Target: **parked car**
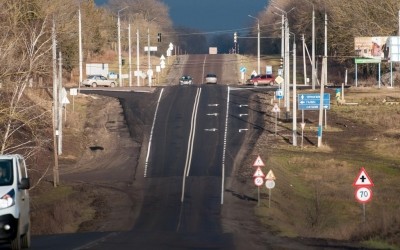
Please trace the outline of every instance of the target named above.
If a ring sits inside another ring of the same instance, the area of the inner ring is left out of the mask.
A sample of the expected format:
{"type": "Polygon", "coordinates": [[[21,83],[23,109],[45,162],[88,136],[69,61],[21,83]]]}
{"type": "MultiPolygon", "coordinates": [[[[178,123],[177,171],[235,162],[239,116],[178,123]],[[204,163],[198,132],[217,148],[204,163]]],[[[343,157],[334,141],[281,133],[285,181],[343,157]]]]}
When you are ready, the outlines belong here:
{"type": "Polygon", "coordinates": [[[275,81],[275,77],[272,75],[262,74],[260,75],[255,76],[252,78],[248,80],[249,84],[256,86],[266,84],[273,85],[275,81]]]}
{"type": "Polygon", "coordinates": [[[208,84],[216,84],[217,82],[217,76],[214,74],[210,74],[212,73],[208,74],[207,74],[205,78],[205,83],[208,84]]]}
{"type": "Polygon", "coordinates": [[[193,81],[192,77],[188,75],[186,75],[182,76],[179,80],[179,84],[182,85],[190,85],[194,82],[193,81]]]}
{"type": "Polygon", "coordinates": [[[23,156],[18,154],[14,154],[12,155],[0,155],[0,223],[1,227],[0,234],[0,242],[7,243],[11,243],[11,249],[29,248],[31,244],[30,203],[30,201],[28,189],[30,188],[30,183],[25,162],[23,156]]]}
{"type": "Polygon", "coordinates": [[[101,75],[89,75],[86,79],[82,81],[82,85],[84,86],[91,87],[104,86],[111,87],[115,87],[116,85],[116,81],[114,80],[110,80],[105,77],[101,75]]]}

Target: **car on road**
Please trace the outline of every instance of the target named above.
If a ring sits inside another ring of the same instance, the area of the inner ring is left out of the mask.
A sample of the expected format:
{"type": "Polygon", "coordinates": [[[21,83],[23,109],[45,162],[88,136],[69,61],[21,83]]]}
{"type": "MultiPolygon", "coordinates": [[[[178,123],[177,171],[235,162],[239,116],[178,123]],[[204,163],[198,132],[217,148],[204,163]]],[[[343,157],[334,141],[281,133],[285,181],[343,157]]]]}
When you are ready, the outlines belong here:
{"type": "Polygon", "coordinates": [[[16,249],[29,248],[31,244],[30,201],[29,191],[30,183],[24,157],[18,154],[14,154],[10,155],[0,155],[0,223],[1,227],[0,234],[0,243],[11,243],[11,249],[16,249]]]}
{"type": "Polygon", "coordinates": [[[216,84],[217,82],[217,76],[214,74],[210,74],[212,73],[208,74],[207,74],[205,78],[205,83],[208,84],[216,84]]]}
{"type": "Polygon", "coordinates": [[[275,77],[273,75],[267,74],[263,74],[255,76],[248,80],[248,84],[250,84],[256,86],[260,85],[264,85],[268,84],[269,85],[273,85],[275,81],[275,77]]]}
{"type": "Polygon", "coordinates": [[[116,85],[116,84],[115,80],[111,80],[101,75],[89,75],[86,79],[82,81],[81,85],[89,87],[105,86],[110,87],[115,87],[116,85]]]}
{"type": "Polygon", "coordinates": [[[189,85],[193,84],[193,80],[191,76],[187,75],[183,75],[179,80],[179,84],[182,85],[189,85]]]}

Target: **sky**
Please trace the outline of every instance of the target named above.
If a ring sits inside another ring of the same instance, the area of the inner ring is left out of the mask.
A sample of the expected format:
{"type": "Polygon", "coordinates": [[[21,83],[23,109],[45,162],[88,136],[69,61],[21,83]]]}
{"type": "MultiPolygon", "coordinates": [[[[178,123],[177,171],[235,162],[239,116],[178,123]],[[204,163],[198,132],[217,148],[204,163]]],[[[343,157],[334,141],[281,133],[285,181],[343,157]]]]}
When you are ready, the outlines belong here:
{"type": "MultiPolygon", "coordinates": [[[[163,0],[166,5],[169,6],[169,10],[170,16],[173,22],[174,26],[182,26],[197,29],[206,32],[221,31],[236,30],[252,26],[255,21],[247,15],[257,16],[259,12],[263,10],[267,3],[267,0],[163,0]]],[[[96,4],[100,5],[106,3],[108,0],[95,0],[96,4]]]]}

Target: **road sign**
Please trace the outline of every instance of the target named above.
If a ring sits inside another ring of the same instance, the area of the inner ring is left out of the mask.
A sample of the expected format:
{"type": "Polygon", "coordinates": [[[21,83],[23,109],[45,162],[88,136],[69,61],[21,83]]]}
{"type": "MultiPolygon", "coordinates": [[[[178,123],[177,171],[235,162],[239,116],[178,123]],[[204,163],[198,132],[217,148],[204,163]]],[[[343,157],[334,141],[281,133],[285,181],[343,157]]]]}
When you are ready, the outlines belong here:
{"type": "Polygon", "coordinates": [[[265,166],[260,156],[258,156],[253,165],[255,167],[264,167],[265,166]]]}
{"type": "Polygon", "coordinates": [[[258,187],[263,185],[264,181],[262,177],[258,177],[254,179],[254,182],[257,187],[258,185],[258,187]]]}
{"type": "Polygon", "coordinates": [[[277,113],[281,112],[280,111],[280,109],[278,105],[276,103],[272,109],[272,112],[277,113]]]}
{"type": "Polygon", "coordinates": [[[265,184],[266,186],[266,188],[271,189],[273,189],[275,186],[275,181],[273,180],[266,180],[265,184]]]}
{"type": "Polygon", "coordinates": [[[265,178],[265,179],[270,180],[276,180],[276,178],[272,170],[270,170],[265,178]]]}
{"type": "Polygon", "coordinates": [[[144,51],[147,51],[145,52],[149,51],[149,47],[150,49],[150,51],[157,51],[157,47],[156,46],[152,46],[148,47],[150,46],[145,46],[144,49],[144,51]]]}
{"type": "Polygon", "coordinates": [[[372,196],[372,190],[367,187],[361,187],[357,189],[356,188],[355,196],[358,201],[362,203],[365,203],[371,200],[372,196]]]}
{"type": "Polygon", "coordinates": [[[242,66],[240,69],[240,72],[245,73],[247,71],[246,67],[242,66]]]}
{"type": "Polygon", "coordinates": [[[78,89],[76,88],[71,88],[70,91],[70,95],[74,96],[77,95],[78,90],[77,92],[78,89]]]}
{"type": "Polygon", "coordinates": [[[284,94],[282,89],[278,89],[276,92],[276,98],[279,99],[283,99],[284,94]]]}
{"type": "MultiPolygon", "coordinates": [[[[320,106],[320,94],[318,93],[313,93],[309,94],[298,94],[298,109],[301,110],[319,110],[320,106]]],[[[326,109],[330,109],[330,94],[328,93],[324,93],[323,104],[323,108],[326,109]]]]}
{"type": "Polygon", "coordinates": [[[365,169],[362,167],[356,179],[354,180],[353,185],[354,186],[374,186],[374,185],[371,179],[368,175],[365,169]]]}
{"type": "Polygon", "coordinates": [[[284,79],[285,78],[282,78],[279,74],[279,76],[275,78],[275,82],[279,84],[283,83],[284,79]]]}
{"type": "Polygon", "coordinates": [[[257,178],[258,177],[265,177],[265,176],[260,167],[258,167],[253,176],[253,177],[257,178]]]}

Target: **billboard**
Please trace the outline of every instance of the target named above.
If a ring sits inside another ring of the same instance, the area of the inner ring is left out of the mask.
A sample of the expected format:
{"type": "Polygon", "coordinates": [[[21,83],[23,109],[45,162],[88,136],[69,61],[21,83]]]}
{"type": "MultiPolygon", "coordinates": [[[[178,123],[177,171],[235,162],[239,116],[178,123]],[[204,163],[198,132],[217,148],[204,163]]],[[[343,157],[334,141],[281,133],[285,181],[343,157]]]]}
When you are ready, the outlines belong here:
{"type": "Polygon", "coordinates": [[[400,62],[400,36],[390,36],[392,37],[388,37],[387,41],[386,46],[388,50],[388,55],[387,60],[393,62],[400,62]]]}
{"type": "Polygon", "coordinates": [[[389,56],[389,50],[386,44],[388,38],[387,36],[385,37],[355,37],[355,42],[354,40],[355,47],[355,51],[356,57],[363,58],[368,58],[378,60],[386,60],[389,56]]]}

